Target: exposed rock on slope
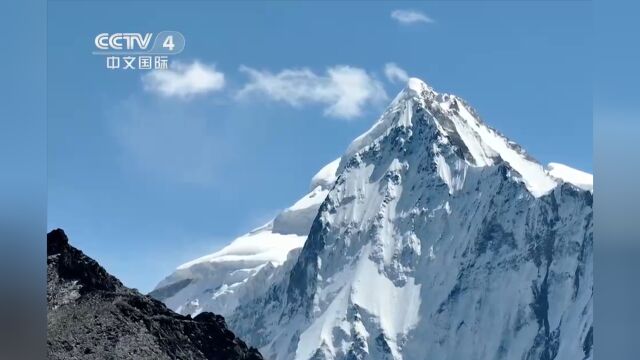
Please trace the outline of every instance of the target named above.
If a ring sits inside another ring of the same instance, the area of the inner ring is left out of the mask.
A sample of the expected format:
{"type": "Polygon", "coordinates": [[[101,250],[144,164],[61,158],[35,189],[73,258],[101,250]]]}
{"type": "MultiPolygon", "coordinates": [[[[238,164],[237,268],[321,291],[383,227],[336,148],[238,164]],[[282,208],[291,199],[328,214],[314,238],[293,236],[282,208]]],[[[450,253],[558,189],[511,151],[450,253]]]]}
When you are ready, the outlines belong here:
{"type": "Polygon", "coordinates": [[[209,313],[202,313],[194,318],[177,314],[168,309],[160,302],[126,287],[117,279],[106,272],[98,263],[70,245],[64,231],[57,229],[47,234],[47,290],[48,312],[48,359],[59,359],[229,359],[258,360],[263,358],[258,351],[249,347],[228,330],[223,317],[209,313]]]}

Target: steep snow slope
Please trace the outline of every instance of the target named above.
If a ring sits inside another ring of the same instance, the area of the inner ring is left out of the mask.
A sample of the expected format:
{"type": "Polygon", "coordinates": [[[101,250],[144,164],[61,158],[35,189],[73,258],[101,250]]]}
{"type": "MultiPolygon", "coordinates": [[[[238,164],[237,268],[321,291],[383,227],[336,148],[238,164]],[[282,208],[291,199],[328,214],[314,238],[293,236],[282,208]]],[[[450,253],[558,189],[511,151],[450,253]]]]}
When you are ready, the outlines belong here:
{"type": "Polygon", "coordinates": [[[178,267],[176,271],[157,285],[150,295],[162,301],[171,309],[181,314],[194,316],[203,311],[209,311],[225,316],[235,309],[241,299],[252,298],[264,292],[281,271],[277,269],[284,263],[288,256],[293,256],[297,254],[295,250],[302,247],[320,205],[324,200],[335,179],[335,174],[339,163],[339,158],[323,167],[312,179],[309,193],[281,213],[267,224],[236,239],[221,250],[186,263],[178,267]]]}
{"type": "Polygon", "coordinates": [[[229,318],[231,328],[271,359],[586,359],[592,358],[592,306],[593,267],[592,193],[569,183],[528,156],[523,149],[486,125],[464,101],[452,95],[438,93],[418,79],[411,79],[374,126],[351,144],[340,161],[334,185],[320,207],[299,256],[292,256],[281,269],[292,269],[281,273],[264,293],[238,306],[229,318]]]}
{"type": "Polygon", "coordinates": [[[572,184],[582,189],[587,190],[593,192],[593,175],[570,167],[566,165],[558,163],[550,163],[547,165],[548,173],[553,177],[572,184]]]}

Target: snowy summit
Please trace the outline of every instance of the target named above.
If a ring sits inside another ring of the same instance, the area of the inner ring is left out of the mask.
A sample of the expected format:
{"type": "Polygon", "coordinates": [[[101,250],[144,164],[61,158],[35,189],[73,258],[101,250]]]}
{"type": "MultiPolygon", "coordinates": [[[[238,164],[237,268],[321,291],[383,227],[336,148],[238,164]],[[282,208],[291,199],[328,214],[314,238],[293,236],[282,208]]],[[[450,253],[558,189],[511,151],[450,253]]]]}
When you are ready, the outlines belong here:
{"type": "Polygon", "coordinates": [[[154,292],[176,312],[195,314],[206,309],[224,314],[232,330],[262,351],[266,358],[278,360],[345,359],[593,359],[593,213],[592,176],[559,164],[541,165],[515,143],[485,124],[464,100],[454,95],[439,93],[419,79],[412,78],[371,128],[351,143],[341,158],[322,169],[312,182],[312,191],[264,227],[237,239],[220,252],[186,264],[162,282],[154,292]],[[271,258],[272,248],[282,255],[271,258]]]}

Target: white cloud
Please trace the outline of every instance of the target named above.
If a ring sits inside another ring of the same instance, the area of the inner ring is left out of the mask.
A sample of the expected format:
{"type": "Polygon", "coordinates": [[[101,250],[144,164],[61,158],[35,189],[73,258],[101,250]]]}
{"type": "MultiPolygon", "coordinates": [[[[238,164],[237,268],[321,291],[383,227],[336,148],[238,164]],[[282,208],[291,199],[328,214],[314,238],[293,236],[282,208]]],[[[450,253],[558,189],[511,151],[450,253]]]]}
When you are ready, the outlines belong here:
{"type": "Polygon", "coordinates": [[[216,70],[215,66],[202,64],[195,60],[192,64],[187,64],[176,62],[172,63],[170,69],[162,70],[155,70],[145,74],[142,78],[145,90],[157,93],[163,96],[170,97],[188,98],[195,95],[202,94],[219,90],[223,88],[225,84],[225,78],[223,73],[216,70]]]}
{"type": "Polygon", "coordinates": [[[264,95],[273,100],[283,102],[296,107],[311,103],[326,105],[325,115],[347,119],[356,117],[362,114],[365,105],[378,102],[388,98],[381,83],[372,76],[362,69],[349,66],[336,66],[329,68],[324,76],[318,75],[308,69],[285,69],[276,74],[266,71],[262,71],[241,65],[240,70],[248,75],[250,80],[237,94],[239,98],[245,98],[249,95],[264,95]]]}
{"type": "Polygon", "coordinates": [[[406,71],[394,63],[386,63],[384,70],[385,75],[390,82],[395,83],[405,83],[409,80],[409,76],[406,71]]]}
{"type": "Polygon", "coordinates": [[[428,23],[432,23],[435,21],[425,14],[421,12],[413,10],[404,10],[398,9],[391,12],[391,17],[396,20],[402,24],[428,23]]]}

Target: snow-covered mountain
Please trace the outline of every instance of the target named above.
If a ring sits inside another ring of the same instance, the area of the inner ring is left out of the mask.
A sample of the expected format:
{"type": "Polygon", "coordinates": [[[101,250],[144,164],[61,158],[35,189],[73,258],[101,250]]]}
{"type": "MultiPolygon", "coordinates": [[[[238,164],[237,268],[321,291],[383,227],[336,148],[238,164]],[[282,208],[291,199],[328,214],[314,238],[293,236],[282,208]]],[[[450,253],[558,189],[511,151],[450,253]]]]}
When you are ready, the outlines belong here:
{"type": "MultiPolygon", "coordinates": [[[[527,155],[522,148],[482,122],[474,110],[459,97],[438,93],[419,79],[412,79],[368,132],[355,139],[340,159],[322,173],[329,174],[313,207],[313,219],[297,227],[303,249],[292,246],[287,259],[279,267],[254,264],[251,276],[242,276],[231,307],[222,296],[207,297],[207,310],[223,309],[233,331],[261,350],[265,358],[280,360],[333,359],[483,359],[591,359],[593,339],[592,310],[593,279],[592,176],[555,162],[545,167],[527,155]]],[[[225,250],[184,266],[160,285],[159,292],[190,278],[188,285],[166,300],[170,307],[183,306],[190,296],[200,302],[186,312],[200,309],[207,280],[214,293],[234,281],[231,274],[248,266],[234,264],[232,273],[213,261],[229,254],[241,255],[242,262],[255,253],[233,252],[234,242],[225,250]],[[170,300],[180,294],[179,302],[170,300]]],[[[258,247],[259,238],[246,241],[250,249],[258,247]]],[[[274,232],[276,220],[262,231],[274,232]]],[[[294,210],[288,218],[294,223],[299,222],[294,210]]]]}
{"type": "Polygon", "coordinates": [[[566,165],[552,162],[547,165],[548,173],[553,177],[559,180],[567,182],[572,184],[582,189],[587,190],[593,192],[593,175],[570,167],[566,165]]]}
{"type": "Polygon", "coordinates": [[[420,80],[412,78],[375,125],[351,144],[339,164],[337,180],[319,210],[305,244],[291,271],[261,296],[240,306],[230,317],[231,327],[271,359],[578,359],[592,357],[592,245],[592,193],[581,188],[584,179],[575,172],[547,169],[528,156],[519,146],[485,125],[464,101],[452,95],[439,94],[420,80]]]}
{"type": "Polygon", "coordinates": [[[227,316],[235,309],[241,299],[254,298],[266,291],[269,285],[286,270],[280,268],[288,256],[295,257],[302,246],[320,206],[334,182],[339,158],[322,168],[312,179],[309,193],[279,214],[270,222],[234,240],[221,250],[194,260],[179,266],[175,272],[159,283],[150,295],[162,301],[171,309],[182,314],[195,316],[203,311],[207,311],[227,316]]]}

